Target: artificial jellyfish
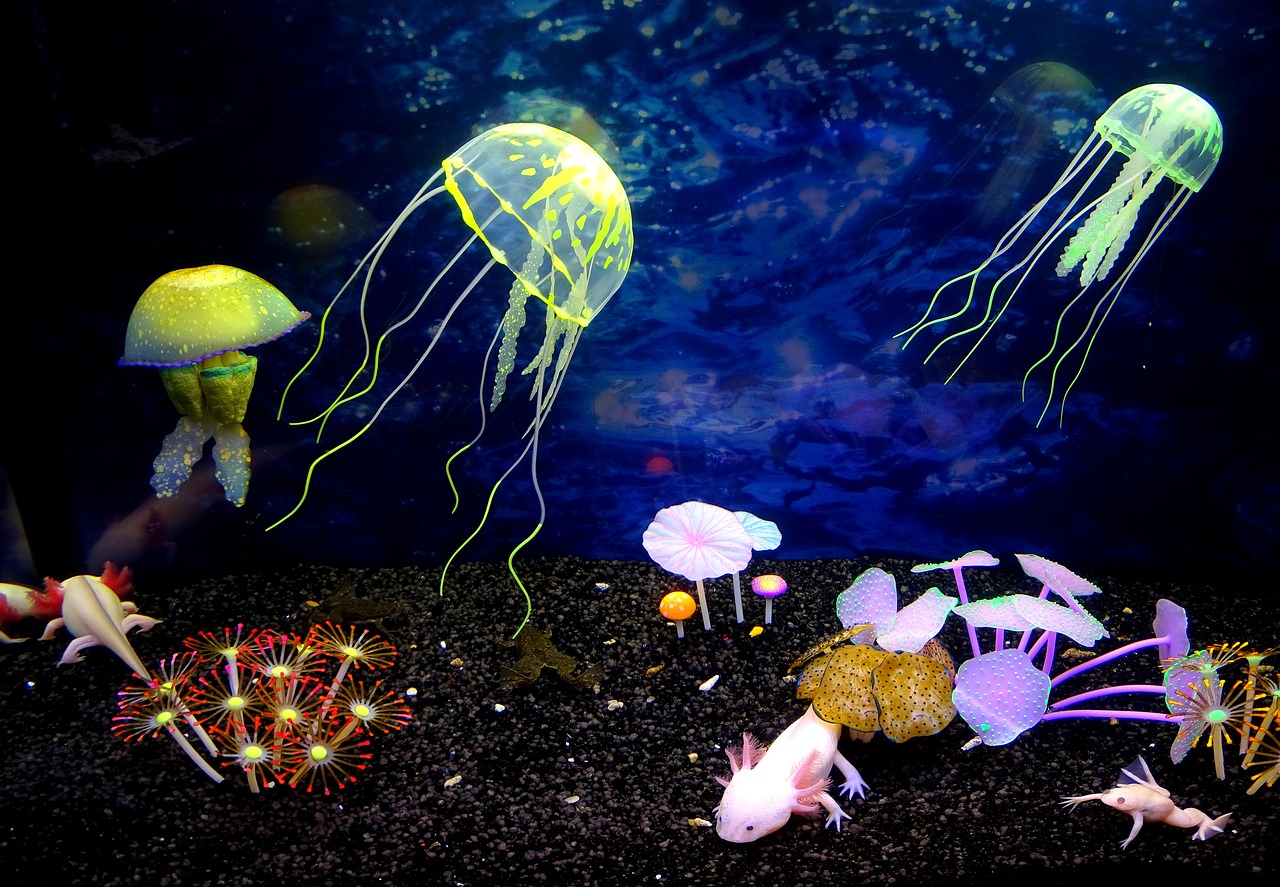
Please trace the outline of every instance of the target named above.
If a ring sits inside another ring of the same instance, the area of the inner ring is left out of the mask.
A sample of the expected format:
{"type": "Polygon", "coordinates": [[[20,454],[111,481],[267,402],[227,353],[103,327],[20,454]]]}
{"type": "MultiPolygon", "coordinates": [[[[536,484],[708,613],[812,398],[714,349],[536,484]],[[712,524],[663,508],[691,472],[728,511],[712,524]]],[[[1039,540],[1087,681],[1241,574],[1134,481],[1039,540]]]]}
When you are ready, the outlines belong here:
{"type": "Polygon", "coordinates": [[[241,351],[283,336],[310,316],[298,310],[281,291],[260,277],[229,265],[209,265],[169,272],[152,283],[139,298],[129,319],[121,365],[157,366],[167,393],[181,415],[174,431],[165,437],[161,452],[153,462],[152,486],[160,498],[174,496],[190,475],[208,439],[214,438],[215,475],[229,501],[240,507],[245,502],[250,474],[250,442],[242,426],[256,374],[257,359],[241,351]]]}
{"type": "MultiPolygon", "coordinates": [[[[527,458],[540,515],[533,531],[511,551],[507,564],[526,601],[526,614],[516,633],[524,627],[532,608],[530,598],[511,561],[537,534],[545,521],[546,507],[538,480],[538,442],[545,420],[560,390],[581,334],[621,285],[629,269],[633,248],[632,217],[627,193],[611,168],[589,145],[569,133],[535,122],[498,125],[474,137],[442,162],[377,241],[324,311],[317,348],[285,389],[285,396],[320,353],[328,320],[339,300],[360,280],[360,315],[365,357],[328,407],[308,422],[320,422],[320,431],[337,408],[368,393],[375,385],[384,345],[392,333],[411,322],[433,294],[447,289],[453,300],[408,374],[391,390],[357,431],[316,458],[308,469],[301,499],[291,511],[271,525],[276,527],[302,507],[317,465],[366,433],[426,360],[467,298],[475,291],[493,292],[488,272],[499,263],[510,272],[508,308],[486,351],[484,366],[497,351],[489,408],[497,408],[516,363],[518,337],[528,321],[526,310],[532,298],[541,315],[542,341],[522,373],[532,375],[533,416],[523,436],[528,440],[518,456],[492,486],[479,525],[448,558],[441,576],[441,591],[450,564],[483,527],[500,484],[527,458]],[[471,234],[429,283],[413,307],[372,342],[366,316],[366,303],[383,254],[413,213],[447,191],[471,234]],[[489,259],[466,285],[455,286],[448,273],[479,240],[488,249],[489,259]]],[[[483,409],[479,433],[446,461],[446,475],[453,460],[479,440],[484,431],[483,409]]],[[[450,475],[457,511],[459,497],[450,475]]]]}
{"type": "Polygon", "coordinates": [[[1149,84],[1122,95],[1097,119],[1092,133],[1045,196],[1027,211],[999,240],[989,255],[973,270],[945,282],[934,294],[921,320],[895,337],[907,336],[904,349],[925,329],[954,321],[968,325],[945,336],[925,357],[926,364],[948,343],[979,334],[946,380],[950,381],[992,331],[1039,260],[1078,225],[1063,249],[1056,270],[1060,278],[1079,270],[1080,289],[1060,312],[1049,347],[1023,375],[1022,394],[1025,401],[1027,381],[1039,366],[1050,365],[1049,389],[1037,426],[1057,397],[1060,401],[1059,423],[1065,412],[1065,398],[1079,378],[1099,330],[1135,269],[1193,193],[1199,191],[1216,167],[1222,148],[1222,125],[1216,112],[1203,98],[1176,84],[1149,84]],[[1079,304],[1088,309],[1084,296],[1094,284],[1109,279],[1132,233],[1142,206],[1166,178],[1174,191],[1134,252],[1092,306],[1077,336],[1066,330],[1067,315],[1079,304]],[[970,324],[968,314],[978,300],[978,281],[998,259],[1034,238],[1025,255],[1001,274],[990,287],[981,317],[970,324]],[[944,290],[968,282],[965,303],[951,313],[941,314],[939,302],[944,290]],[[1074,187],[1075,192],[1038,237],[1032,230],[1051,202],[1074,187]],[[1095,187],[1114,158],[1124,162],[1106,191],[1095,187]],[[1012,277],[1014,281],[1005,296],[1002,289],[1012,277]]]}

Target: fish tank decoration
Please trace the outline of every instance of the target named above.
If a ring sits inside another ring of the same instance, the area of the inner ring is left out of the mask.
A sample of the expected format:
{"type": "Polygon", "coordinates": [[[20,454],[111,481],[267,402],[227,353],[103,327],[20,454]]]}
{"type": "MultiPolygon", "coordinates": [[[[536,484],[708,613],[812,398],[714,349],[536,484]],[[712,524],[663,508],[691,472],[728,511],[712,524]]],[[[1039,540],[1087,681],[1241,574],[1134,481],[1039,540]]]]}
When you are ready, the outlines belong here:
{"type": "Polygon", "coordinates": [[[394,664],[397,648],[369,630],[325,623],[302,635],[238,627],[220,632],[205,631],[183,642],[188,649],[161,662],[149,678],[138,677],[120,693],[112,729],[122,740],[137,740],[167,733],[194,764],[215,783],[224,779],[208,759],[242,770],[251,792],[258,793],[264,785],[277,784],[321,790],[326,795],[353,782],[371,759],[369,736],[401,730],[412,716],[402,697],[381,684],[351,677],[354,669],[382,670],[394,664]],[[203,747],[203,754],[184,734],[188,729],[203,747]]]}
{"type": "Polygon", "coordinates": [[[642,542],[650,557],[664,569],[694,581],[705,631],[712,630],[704,580],[742,571],[750,561],[754,543],[742,521],[733,513],[724,508],[699,501],[692,500],[659,510],[644,532],[642,542]]]}
{"type": "Polygon", "coordinates": [[[1215,109],[1201,97],[1181,85],[1158,83],[1134,88],[1117,99],[1095,122],[1094,131],[1079,149],[1053,187],[1001,237],[989,255],[974,270],[949,280],[936,290],[921,320],[894,337],[904,337],[903,350],[925,329],[954,320],[966,323],[977,302],[982,316],[942,338],[924,358],[926,364],[948,343],[978,334],[945,381],[951,381],[995,327],[1038,262],[1072,226],[1081,223],[1063,250],[1055,272],[1061,278],[1079,270],[1080,291],[1060,311],[1048,349],[1023,375],[1022,398],[1026,400],[1028,379],[1041,365],[1050,364],[1049,392],[1035,425],[1040,424],[1056,399],[1060,401],[1059,425],[1065,415],[1065,401],[1080,376],[1099,331],[1132,274],[1193,193],[1199,192],[1219,163],[1223,144],[1222,124],[1215,109]],[[1129,239],[1144,204],[1166,178],[1172,184],[1174,193],[1128,261],[1089,311],[1082,329],[1073,337],[1065,328],[1067,316],[1094,284],[1108,279],[1129,239]],[[996,279],[981,300],[978,281],[995,261],[1031,237],[1038,237],[1022,257],[996,279]],[[1043,234],[1028,234],[1039,216],[1058,195],[1079,188],[1043,234]],[[1111,185],[1101,196],[1085,198],[1087,189],[1117,156],[1125,158],[1111,185]],[[934,313],[944,291],[957,283],[965,294],[964,304],[950,313],[934,313]],[[1015,281],[1006,296],[999,291],[1010,277],[1015,281]],[[1063,365],[1078,349],[1080,355],[1071,366],[1063,365]]]}
{"type": "MultiPolygon", "coordinates": [[[[273,529],[292,517],[305,504],[317,466],[363,436],[429,357],[455,315],[496,264],[511,273],[507,309],[481,364],[479,390],[484,391],[487,366],[497,347],[489,410],[498,408],[516,363],[518,339],[527,322],[527,302],[541,303],[543,338],[536,354],[520,372],[533,377],[533,415],[523,436],[528,440],[506,470],[492,485],[479,523],[446,560],[439,581],[442,595],[451,564],[484,527],[501,483],[527,458],[539,515],[534,529],[510,551],[507,566],[527,605],[514,636],[519,636],[532,614],[532,600],[514,566],[514,557],[537,536],[546,520],[546,505],[538,482],[538,446],[544,424],[559,393],[581,334],[623,284],[630,267],[634,244],[631,209],[626,190],[606,161],[590,146],[570,133],[539,123],[506,123],[484,131],[447,156],[368,252],[325,308],[315,349],[284,389],[278,414],[281,418],[290,392],[321,354],[335,307],[350,290],[358,288],[363,357],[325,410],[294,425],[317,424],[317,442],[338,409],[369,394],[376,386],[385,345],[392,334],[412,322],[438,288],[454,299],[411,369],[354,432],[319,455],[308,468],[297,505],[266,528],[273,529]],[[365,308],[381,258],[410,216],[446,192],[453,197],[462,220],[472,233],[426,287],[412,308],[372,341],[365,308]],[[490,258],[468,283],[445,282],[450,270],[477,241],[487,248],[490,258]]],[[[452,475],[452,462],[479,442],[487,426],[482,402],[478,432],[444,463],[456,509],[461,502],[452,475]]]]}

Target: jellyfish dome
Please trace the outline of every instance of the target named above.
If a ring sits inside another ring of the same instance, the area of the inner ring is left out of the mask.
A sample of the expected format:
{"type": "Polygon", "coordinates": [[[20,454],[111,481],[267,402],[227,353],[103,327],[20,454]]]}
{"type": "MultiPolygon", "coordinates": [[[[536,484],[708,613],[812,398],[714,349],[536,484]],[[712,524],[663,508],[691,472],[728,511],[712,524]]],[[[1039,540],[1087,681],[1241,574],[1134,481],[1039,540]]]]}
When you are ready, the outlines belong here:
{"type": "Polygon", "coordinates": [[[952,321],[965,322],[978,299],[978,279],[1021,242],[1032,241],[1024,256],[998,276],[988,291],[981,317],[942,339],[925,357],[926,363],[950,342],[979,334],[946,380],[950,382],[995,327],[1039,260],[1078,225],[1062,252],[1055,272],[1064,278],[1079,270],[1080,290],[1060,312],[1048,350],[1025,372],[1022,389],[1025,401],[1029,377],[1044,364],[1050,368],[1048,393],[1037,425],[1057,398],[1061,400],[1059,423],[1065,412],[1065,399],[1078,380],[1101,327],[1137,266],[1192,195],[1201,189],[1216,167],[1223,147],[1222,123],[1210,103],[1186,88],[1175,84],[1149,84],[1123,94],[1096,121],[1091,135],[1078,150],[1054,186],[1001,237],[987,258],[971,271],[951,279],[936,290],[921,320],[897,336],[907,336],[904,349],[925,329],[952,321]],[[1065,329],[1068,315],[1079,304],[1092,285],[1108,279],[1131,237],[1143,205],[1166,179],[1174,186],[1173,194],[1113,282],[1095,301],[1075,338],[1065,329]],[[943,293],[957,283],[966,283],[967,297],[959,309],[943,314],[938,306],[943,293]],[[1109,187],[1099,195],[1095,187],[1114,158],[1125,158],[1109,187]],[[1058,213],[1042,234],[1034,227],[1041,213],[1058,213]],[[1047,208],[1072,186],[1075,193],[1060,210],[1047,208]],[[997,308],[1003,285],[1012,277],[1015,281],[997,308]],[[1073,366],[1063,366],[1075,354],[1073,366]]]}

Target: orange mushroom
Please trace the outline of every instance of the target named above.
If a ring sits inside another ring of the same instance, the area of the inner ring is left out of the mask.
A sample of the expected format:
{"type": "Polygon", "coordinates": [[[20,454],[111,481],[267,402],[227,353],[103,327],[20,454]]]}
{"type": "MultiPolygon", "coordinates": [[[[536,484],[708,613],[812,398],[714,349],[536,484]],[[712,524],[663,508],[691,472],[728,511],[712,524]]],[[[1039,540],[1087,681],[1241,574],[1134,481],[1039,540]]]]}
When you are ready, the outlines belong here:
{"type": "Polygon", "coordinates": [[[684,637],[683,621],[693,615],[697,609],[695,599],[684,591],[672,591],[665,595],[660,602],[659,609],[664,617],[675,622],[679,639],[684,637]]]}

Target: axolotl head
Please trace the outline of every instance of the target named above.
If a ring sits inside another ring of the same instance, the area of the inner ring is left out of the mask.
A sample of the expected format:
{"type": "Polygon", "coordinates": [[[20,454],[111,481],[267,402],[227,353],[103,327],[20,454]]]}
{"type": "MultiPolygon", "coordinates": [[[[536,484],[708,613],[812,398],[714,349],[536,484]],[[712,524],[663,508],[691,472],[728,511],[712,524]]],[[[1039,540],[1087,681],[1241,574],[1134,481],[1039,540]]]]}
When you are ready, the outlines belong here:
{"type": "MultiPolygon", "coordinates": [[[[731,842],[743,843],[755,841],[780,829],[788,822],[792,814],[817,815],[821,807],[812,799],[813,792],[825,789],[826,779],[817,785],[798,786],[792,779],[779,779],[777,773],[756,767],[765,750],[748,734],[744,734],[743,749],[727,749],[732,773],[729,780],[715,777],[726,788],[715,812],[716,831],[721,838],[731,842]]],[[[807,768],[802,766],[798,771],[802,778],[807,768]]]]}
{"type": "Polygon", "coordinates": [[[730,842],[743,843],[757,840],[779,829],[790,820],[794,792],[780,791],[778,785],[767,783],[750,770],[741,770],[728,782],[715,816],[717,835],[730,842]]]}

